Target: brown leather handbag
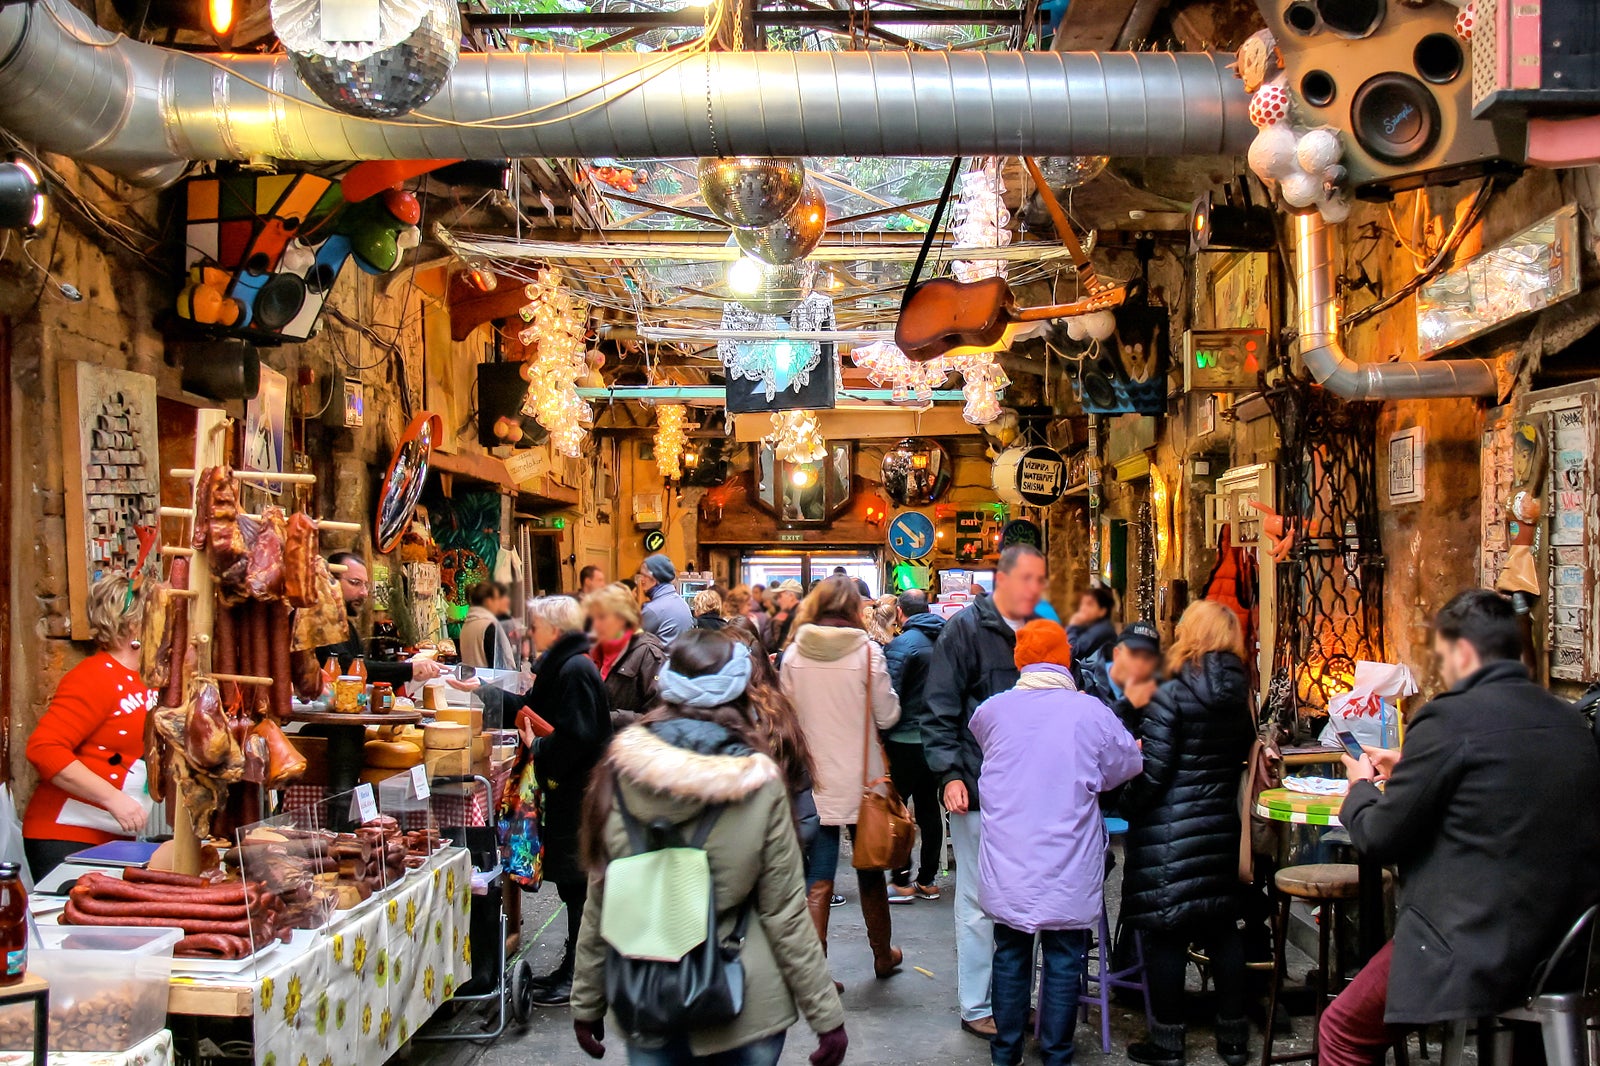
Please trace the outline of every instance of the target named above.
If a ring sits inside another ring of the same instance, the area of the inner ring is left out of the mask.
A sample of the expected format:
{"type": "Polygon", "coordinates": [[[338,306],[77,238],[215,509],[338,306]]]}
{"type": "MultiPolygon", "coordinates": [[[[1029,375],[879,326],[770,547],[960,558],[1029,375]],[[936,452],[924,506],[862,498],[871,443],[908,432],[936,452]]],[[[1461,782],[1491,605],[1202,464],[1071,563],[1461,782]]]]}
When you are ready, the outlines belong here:
{"type": "MultiPolygon", "coordinates": [[[[915,825],[908,810],[887,774],[875,780],[869,779],[870,751],[877,737],[872,705],[871,642],[867,646],[866,694],[863,757],[863,791],[852,844],[852,864],[856,870],[894,871],[909,864],[914,840],[915,825]]],[[[880,755],[887,770],[887,759],[880,746],[880,755]]]]}

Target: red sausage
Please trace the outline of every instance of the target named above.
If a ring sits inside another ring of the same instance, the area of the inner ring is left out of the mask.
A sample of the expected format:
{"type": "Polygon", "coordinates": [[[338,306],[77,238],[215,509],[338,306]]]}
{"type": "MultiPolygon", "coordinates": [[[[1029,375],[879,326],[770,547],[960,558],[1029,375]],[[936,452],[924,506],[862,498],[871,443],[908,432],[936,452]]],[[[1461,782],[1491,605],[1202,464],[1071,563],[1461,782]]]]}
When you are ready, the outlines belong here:
{"type": "MultiPolygon", "coordinates": [[[[186,691],[186,659],[189,648],[188,616],[189,597],[175,597],[170,608],[171,641],[167,683],[162,688],[158,702],[161,707],[183,707],[186,691]]],[[[173,590],[188,589],[190,561],[188,557],[179,556],[173,559],[169,575],[173,590]]]]}
{"type": "Polygon", "coordinates": [[[85,889],[74,889],[68,896],[83,913],[107,917],[126,916],[173,918],[182,920],[191,918],[210,921],[233,921],[246,920],[248,916],[245,905],[202,905],[183,902],[159,903],[147,901],[106,900],[93,896],[85,889]]]}
{"type": "Polygon", "coordinates": [[[228,959],[240,958],[250,953],[251,949],[250,942],[244,938],[222,934],[200,934],[184,936],[174,947],[174,954],[180,957],[218,957],[228,959]]]}
{"type": "Polygon", "coordinates": [[[130,883],[101,873],[89,873],[78,879],[76,885],[87,889],[89,893],[99,898],[162,903],[174,902],[200,904],[241,904],[246,902],[246,886],[242,881],[205,888],[190,888],[178,886],[130,883]]]}
{"type": "MultiPolygon", "coordinates": [[[[219,603],[216,607],[213,620],[213,634],[212,671],[216,673],[240,674],[239,649],[235,608],[224,606],[219,603]]],[[[229,681],[223,687],[222,695],[226,706],[234,706],[233,694],[237,691],[237,686],[229,681]]]]}
{"type": "Polygon", "coordinates": [[[63,914],[64,924],[94,926],[119,926],[181,928],[188,934],[217,933],[243,937],[252,935],[249,921],[214,921],[153,917],[133,915],[110,917],[85,913],[69,898],[63,914]]]}
{"type": "Polygon", "coordinates": [[[136,883],[160,884],[193,888],[207,888],[216,886],[200,877],[169,871],[161,871],[132,867],[124,870],[122,879],[126,882],[136,883]]]}
{"type": "Polygon", "coordinates": [[[293,711],[293,670],[291,660],[292,628],[289,605],[285,602],[272,602],[263,607],[264,623],[267,627],[269,651],[269,675],[273,680],[270,692],[270,713],[279,720],[287,720],[293,711]]]}

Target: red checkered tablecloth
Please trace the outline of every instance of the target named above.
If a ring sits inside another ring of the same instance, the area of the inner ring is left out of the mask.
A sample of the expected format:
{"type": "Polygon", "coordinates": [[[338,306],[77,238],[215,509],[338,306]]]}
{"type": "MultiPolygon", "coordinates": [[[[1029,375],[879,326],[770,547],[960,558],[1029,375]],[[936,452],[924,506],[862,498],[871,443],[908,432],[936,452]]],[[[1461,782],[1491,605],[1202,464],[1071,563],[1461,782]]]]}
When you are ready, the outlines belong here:
{"type": "MultiPolygon", "coordinates": [[[[429,804],[434,823],[440,827],[463,826],[481,826],[491,824],[495,801],[502,794],[513,764],[508,763],[491,777],[491,794],[486,797],[480,784],[446,786],[431,792],[429,804]]],[[[327,799],[325,786],[301,784],[291,786],[284,791],[284,813],[319,811],[327,799]]],[[[407,829],[422,828],[418,825],[407,824],[407,829]]],[[[405,817],[407,823],[422,820],[405,817]]],[[[320,823],[322,817],[316,816],[314,820],[320,823]]]]}

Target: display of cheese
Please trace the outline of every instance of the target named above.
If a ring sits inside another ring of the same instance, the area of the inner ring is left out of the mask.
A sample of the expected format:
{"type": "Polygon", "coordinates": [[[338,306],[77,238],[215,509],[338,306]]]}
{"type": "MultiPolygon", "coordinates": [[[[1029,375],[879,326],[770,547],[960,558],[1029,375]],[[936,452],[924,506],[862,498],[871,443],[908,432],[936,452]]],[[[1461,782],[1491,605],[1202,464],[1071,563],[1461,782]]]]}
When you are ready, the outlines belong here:
{"type": "Polygon", "coordinates": [[[424,725],[423,730],[425,747],[430,751],[458,750],[467,748],[472,736],[471,728],[461,724],[445,722],[432,722],[424,725]]]}
{"type": "Polygon", "coordinates": [[[438,711],[435,718],[436,722],[458,724],[467,726],[473,735],[483,732],[483,713],[481,708],[446,708],[438,711]]]}
{"type": "Polygon", "coordinates": [[[359,783],[376,785],[387,780],[399,771],[392,768],[368,767],[361,770],[358,776],[359,783]]]}
{"type": "Polygon", "coordinates": [[[375,739],[364,743],[364,762],[368,767],[395,769],[405,769],[421,764],[423,760],[423,749],[415,744],[404,741],[395,741],[375,739]]]}
{"type": "Polygon", "coordinates": [[[472,737],[470,747],[474,761],[486,760],[490,757],[493,738],[490,734],[481,733],[472,737]]]}
{"type": "Polygon", "coordinates": [[[425,755],[429,777],[454,776],[465,776],[472,772],[470,752],[465,748],[446,750],[428,750],[425,755]]]}
{"type": "Polygon", "coordinates": [[[433,680],[425,683],[423,691],[423,709],[428,710],[438,711],[448,708],[447,699],[447,690],[444,680],[433,680]]]}

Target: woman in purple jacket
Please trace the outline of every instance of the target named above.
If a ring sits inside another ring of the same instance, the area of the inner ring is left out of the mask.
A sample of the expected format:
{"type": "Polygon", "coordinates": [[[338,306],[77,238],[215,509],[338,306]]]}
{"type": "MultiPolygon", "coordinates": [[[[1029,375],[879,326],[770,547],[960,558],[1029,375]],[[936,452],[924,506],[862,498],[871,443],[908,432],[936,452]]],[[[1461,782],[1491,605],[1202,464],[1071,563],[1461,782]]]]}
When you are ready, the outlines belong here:
{"type": "Polygon", "coordinates": [[[1079,993],[1091,929],[1097,926],[1103,903],[1106,835],[1097,797],[1138,775],[1142,761],[1134,737],[1098,699],[1077,692],[1071,676],[1071,654],[1065,630],[1056,622],[1035,619],[1017,632],[1015,661],[1022,674],[1016,686],[984,702],[974,712],[970,726],[984,756],[980,784],[983,797],[979,874],[981,907],[995,921],[992,995],[996,1033],[990,1048],[994,1066],[1014,1066],[1022,1062],[1036,933],[1044,948],[1039,1003],[1041,1053],[1046,1066],[1067,1066],[1072,1062],[1079,993]]]}

